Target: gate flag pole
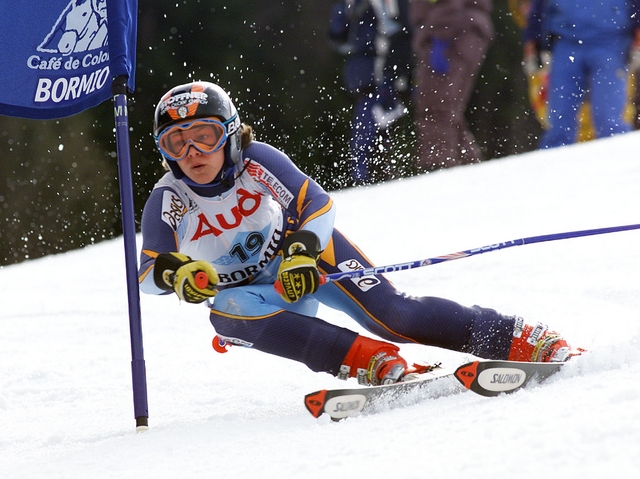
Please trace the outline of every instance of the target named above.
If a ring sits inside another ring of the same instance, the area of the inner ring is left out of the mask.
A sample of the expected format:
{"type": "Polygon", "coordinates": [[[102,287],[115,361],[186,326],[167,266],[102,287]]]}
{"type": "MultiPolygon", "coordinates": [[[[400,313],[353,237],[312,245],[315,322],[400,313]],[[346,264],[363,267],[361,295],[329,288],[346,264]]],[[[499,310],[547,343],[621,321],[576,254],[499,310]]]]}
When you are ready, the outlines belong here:
{"type": "Polygon", "coordinates": [[[140,432],[148,429],[148,410],[146,376],[142,335],[139,288],[137,274],[137,257],[133,186],[131,165],[127,95],[134,87],[133,79],[135,71],[135,40],[137,29],[137,0],[106,0],[109,18],[109,52],[112,81],[111,92],[113,97],[122,220],[128,300],[131,352],[132,384],[136,430],[140,432]]]}
{"type": "Polygon", "coordinates": [[[136,235],[130,152],[129,127],[127,105],[127,76],[119,76],[114,79],[112,86],[116,132],[116,137],[122,219],[124,242],[129,311],[130,333],[132,359],[131,363],[136,430],[140,432],[148,429],[148,411],[145,363],[144,359],[142,335],[139,286],[138,287],[136,235]]]}

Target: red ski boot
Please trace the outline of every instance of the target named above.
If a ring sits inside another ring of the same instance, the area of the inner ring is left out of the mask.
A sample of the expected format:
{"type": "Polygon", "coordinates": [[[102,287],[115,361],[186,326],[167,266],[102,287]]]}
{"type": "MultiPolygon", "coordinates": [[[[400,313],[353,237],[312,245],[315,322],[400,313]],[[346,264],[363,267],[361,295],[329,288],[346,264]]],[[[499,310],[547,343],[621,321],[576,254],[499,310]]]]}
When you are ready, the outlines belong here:
{"type": "Polygon", "coordinates": [[[365,385],[376,385],[400,382],[408,370],[407,362],[398,354],[400,348],[390,343],[375,340],[362,336],[358,336],[343,361],[338,378],[345,380],[349,377],[357,377],[359,383],[365,385]]]}
{"type": "Polygon", "coordinates": [[[548,326],[538,322],[535,327],[524,323],[523,318],[517,318],[511,347],[508,359],[512,361],[533,362],[563,362],[568,360],[572,357],[581,354],[585,350],[572,348],[566,340],[561,337],[558,333],[548,330],[548,326]]]}

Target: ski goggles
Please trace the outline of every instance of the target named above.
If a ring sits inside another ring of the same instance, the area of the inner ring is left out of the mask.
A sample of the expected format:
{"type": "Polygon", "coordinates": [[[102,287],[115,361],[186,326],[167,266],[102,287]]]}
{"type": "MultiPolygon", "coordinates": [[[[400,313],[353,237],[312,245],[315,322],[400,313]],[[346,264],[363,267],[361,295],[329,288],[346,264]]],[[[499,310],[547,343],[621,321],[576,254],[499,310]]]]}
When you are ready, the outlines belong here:
{"type": "Polygon", "coordinates": [[[234,119],[224,123],[218,120],[205,118],[178,124],[172,125],[162,131],[156,138],[157,145],[159,150],[164,157],[170,160],[179,161],[185,158],[188,152],[190,146],[192,146],[202,153],[207,154],[212,153],[223,147],[228,137],[226,124],[234,120],[234,119]]]}

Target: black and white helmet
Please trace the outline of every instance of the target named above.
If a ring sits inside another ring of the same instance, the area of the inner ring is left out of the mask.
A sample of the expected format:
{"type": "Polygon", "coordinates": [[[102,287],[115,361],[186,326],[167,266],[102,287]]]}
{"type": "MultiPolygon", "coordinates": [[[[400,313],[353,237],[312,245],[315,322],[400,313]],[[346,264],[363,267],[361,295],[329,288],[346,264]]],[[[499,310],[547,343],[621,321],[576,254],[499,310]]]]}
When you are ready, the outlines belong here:
{"type": "MultiPolygon", "coordinates": [[[[228,138],[225,147],[225,162],[230,167],[235,167],[239,165],[241,160],[241,122],[235,106],[226,92],[219,86],[210,82],[198,81],[174,87],[162,96],[155,110],[154,123],[153,129],[156,140],[165,129],[173,125],[207,117],[215,117],[223,122],[227,129],[228,138]]],[[[176,162],[168,161],[169,165],[176,162]]]]}

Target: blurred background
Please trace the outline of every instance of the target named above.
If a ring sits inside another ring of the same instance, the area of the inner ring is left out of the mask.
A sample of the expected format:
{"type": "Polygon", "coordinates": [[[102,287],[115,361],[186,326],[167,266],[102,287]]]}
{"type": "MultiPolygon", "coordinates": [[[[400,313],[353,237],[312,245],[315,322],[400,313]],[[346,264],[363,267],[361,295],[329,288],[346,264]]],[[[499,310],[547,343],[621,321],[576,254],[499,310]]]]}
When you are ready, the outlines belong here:
{"type": "MultiPolygon", "coordinates": [[[[138,222],[150,190],[163,173],[151,132],[155,103],[170,87],[195,80],[213,81],[229,92],[244,122],[253,126],[257,138],[284,150],[301,169],[330,191],[352,186],[348,164],[348,145],[352,102],[343,86],[342,67],[344,59],[330,48],[327,33],[331,1],[197,0],[139,0],[136,90],[130,98],[129,113],[136,216],[138,222]]],[[[99,106],[68,118],[46,121],[25,120],[0,116],[0,266],[74,249],[122,234],[113,109],[110,101],[99,106]]],[[[522,50],[519,31],[504,0],[495,0],[493,15],[497,36],[488,53],[467,112],[471,128],[488,159],[533,150],[541,130],[527,98],[527,82],[521,66],[522,50]]],[[[389,166],[387,180],[412,176],[415,137],[410,114],[392,125],[390,153],[375,160],[389,166]]]]}

